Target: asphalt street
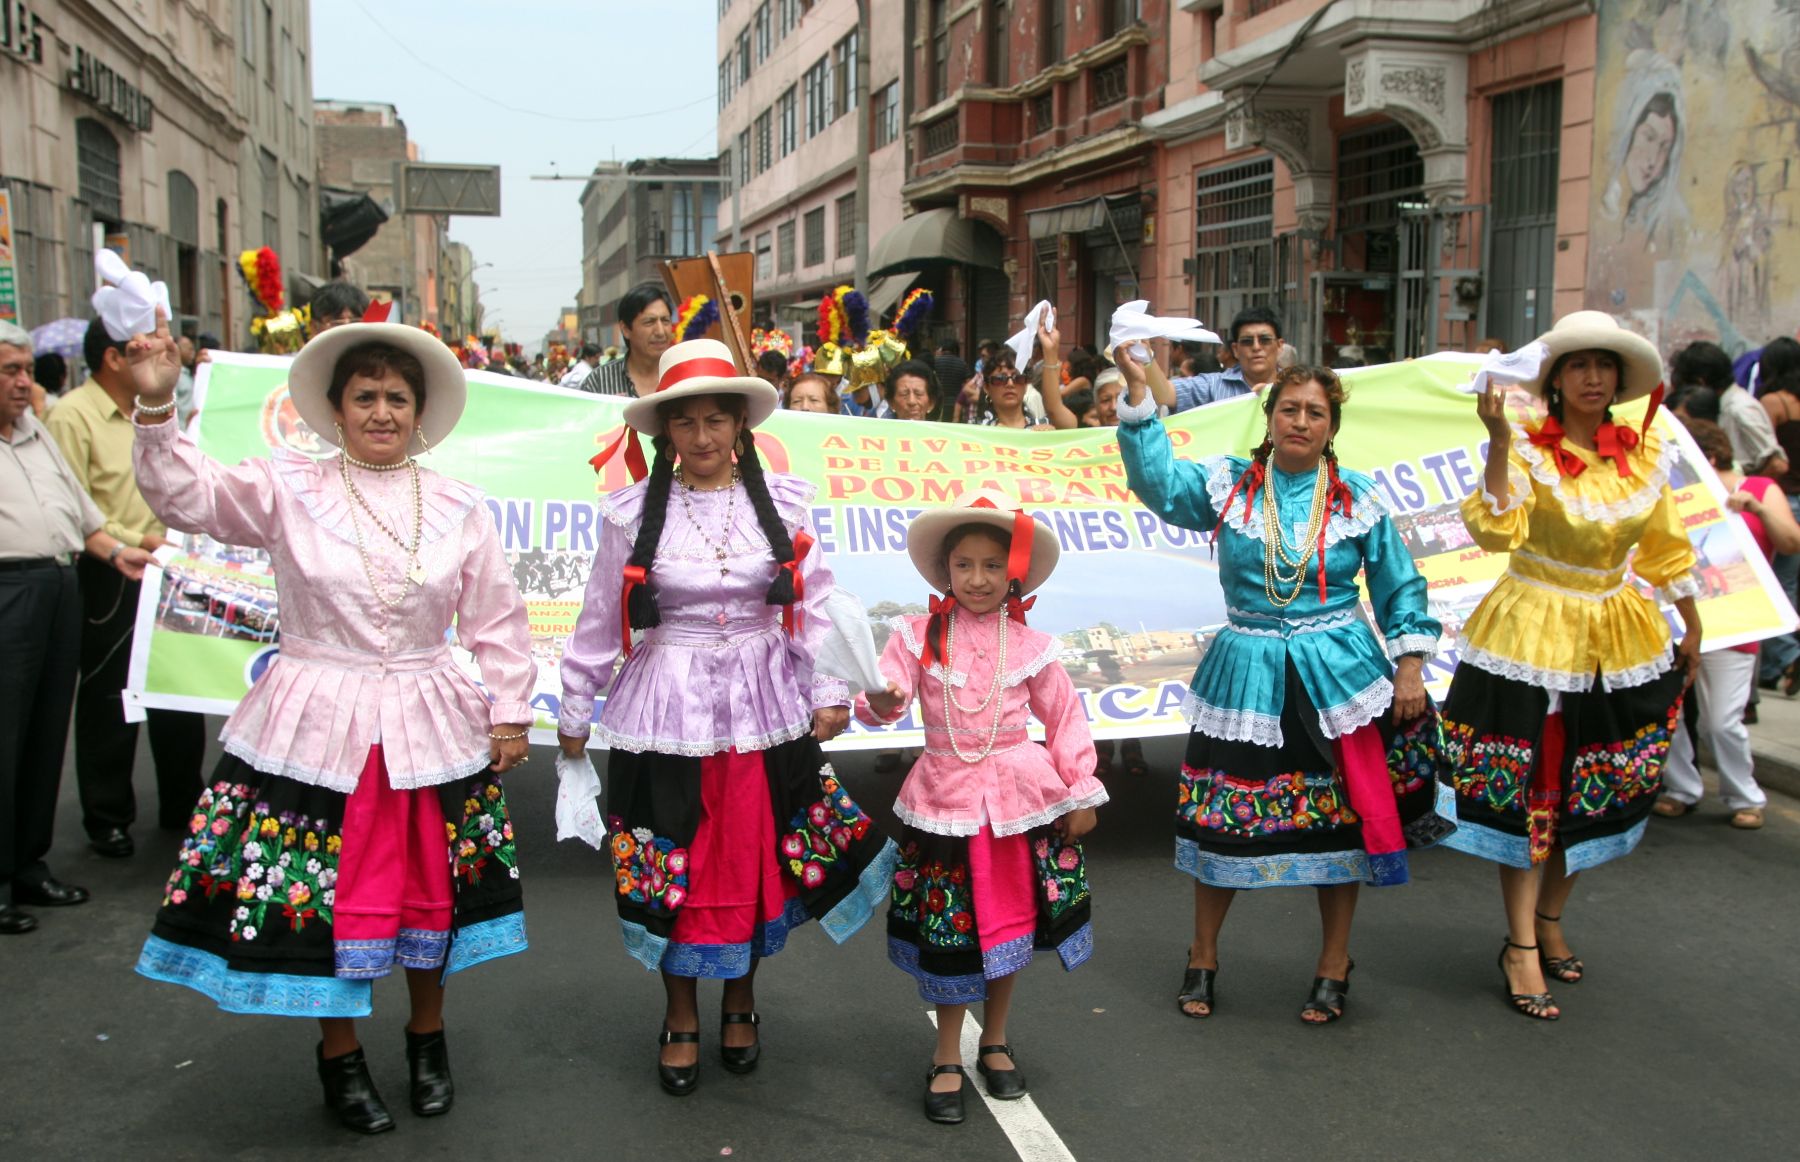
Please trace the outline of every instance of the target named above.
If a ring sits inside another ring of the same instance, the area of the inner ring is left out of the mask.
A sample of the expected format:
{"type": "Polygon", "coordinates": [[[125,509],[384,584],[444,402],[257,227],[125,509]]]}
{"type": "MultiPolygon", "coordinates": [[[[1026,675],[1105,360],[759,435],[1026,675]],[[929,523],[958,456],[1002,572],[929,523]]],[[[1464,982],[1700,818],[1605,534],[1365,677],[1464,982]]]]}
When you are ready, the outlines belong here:
{"type": "MultiPolygon", "coordinates": [[[[1191,884],[1172,869],[1172,790],[1179,739],[1151,743],[1152,776],[1110,780],[1114,797],[1089,845],[1098,941],[1094,960],[1071,975],[1041,957],[1022,977],[1010,1036],[1042,1117],[1022,1154],[1029,1159],[1611,1159],[1791,1157],[1799,1016],[1790,985],[1800,952],[1800,809],[1778,794],[1761,833],[1733,832],[1715,802],[1680,820],[1655,819],[1638,854],[1583,876],[1565,923],[1589,978],[1557,992],[1565,1017],[1554,1025],[1525,1020],[1504,1006],[1495,960],[1503,927],[1492,866],[1446,851],[1415,858],[1413,885],[1363,893],[1347,1018],[1311,1029],[1296,1017],[1312,975],[1318,924],[1310,891],[1247,892],[1225,928],[1216,1017],[1184,1020],[1173,1003],[1191,923],[1191,884]]],[[[554,844],[552,753],[543,749],[510,790],[521,839],[531,951],[455,977],[447,1017],[459,1102],[449,1116],[424,1122],[405,1112],[404,984],[384,981],[362,1038],[400,1128],[374,1140],[341,1131],[320,1103],[310,1022],[226,1015],[195,994],[138,978],[131,970],[180,838],[139,825],[134,859],[101,861],[82,843],[71,771],[65,778],[55,872],[94,893],[82,907],[41,911],[37,933],[0,940],[7,1051],[0,1067],[0,1156],[16,1159],[361,1157],[1007,1159],[1022,1155],[970,1086],[966,1125],[932,1126],[918,1110],[934,1032],[910,979],[889,965],[875,924],[841,947],[809,926],[757,978],[765,1051],[757,1073],[735,1077],[716,1064],[717,1028],[705,1028],[700,1089],[685,1100],[665,1097],[653,1077],[662,989],[620,949],[605,857],[577,843],[554,844]]],[[[900,777],[872,775],[868,753],[839,759],[850,792],[885,822],[900,777]]],[[[139,760],[140,813],[155,818],[147,752],[139,760]]],[[[702,1011],[716,1011],[717,985],[702,986],[702,1011]]]]}

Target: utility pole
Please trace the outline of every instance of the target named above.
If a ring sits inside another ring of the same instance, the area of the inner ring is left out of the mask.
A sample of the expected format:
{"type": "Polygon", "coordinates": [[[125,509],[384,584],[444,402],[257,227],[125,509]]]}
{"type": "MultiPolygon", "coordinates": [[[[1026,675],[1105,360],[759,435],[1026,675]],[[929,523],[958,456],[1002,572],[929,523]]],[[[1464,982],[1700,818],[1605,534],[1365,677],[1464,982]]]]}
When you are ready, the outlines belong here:
{"type": "Polygon", "coordinates": [[[870,123],[870,31],[869,0],[857,0],[858,27],[856,57],[856,88],[857,116],[855,185],[856,228],[853,285],[868,293],[869,233],[870,123]]]}

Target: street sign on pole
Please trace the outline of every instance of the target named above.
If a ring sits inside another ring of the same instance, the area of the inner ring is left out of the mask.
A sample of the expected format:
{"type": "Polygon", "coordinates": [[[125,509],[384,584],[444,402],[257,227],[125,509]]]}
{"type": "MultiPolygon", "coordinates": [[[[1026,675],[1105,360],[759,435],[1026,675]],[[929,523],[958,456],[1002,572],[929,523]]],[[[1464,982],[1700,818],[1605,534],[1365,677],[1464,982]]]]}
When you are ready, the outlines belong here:
{"type": "Polygon", "coordinates": [[[10,192],[0,185],[0,321],[19,324],[19,308],[14,237],[15,230],[10,207],[10,192]]]}
{"type": "Polygon", "coordinates": [[[500,167],[496,165],[473,165],[406,162],[399,164],[400,178],[398,194],[401,213],[414,214],[489,216],[500,216],[500,167]]]}

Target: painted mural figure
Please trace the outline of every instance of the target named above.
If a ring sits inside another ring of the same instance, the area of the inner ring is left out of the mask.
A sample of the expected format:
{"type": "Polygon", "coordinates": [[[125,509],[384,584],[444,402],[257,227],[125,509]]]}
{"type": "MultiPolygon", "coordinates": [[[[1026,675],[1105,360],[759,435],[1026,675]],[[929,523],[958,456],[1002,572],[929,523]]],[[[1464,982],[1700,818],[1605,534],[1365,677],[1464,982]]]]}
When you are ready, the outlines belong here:
{"type": "Polygon", "coordinates": [[[1687,123],[1680,74],[1665,57],[1640,49],[1628,56],[1627,77],[1622,86],[1620,108],[1627,112],[1616,129],[1608,156],[1606,189],[1601,202],[1602,284],[1615,311],[1631,305],[1629,287],[1655,287],[1655,266],[1661,260],[1679,257],[1689,235],[1690,215],[1678,185],[1687,123]]]}

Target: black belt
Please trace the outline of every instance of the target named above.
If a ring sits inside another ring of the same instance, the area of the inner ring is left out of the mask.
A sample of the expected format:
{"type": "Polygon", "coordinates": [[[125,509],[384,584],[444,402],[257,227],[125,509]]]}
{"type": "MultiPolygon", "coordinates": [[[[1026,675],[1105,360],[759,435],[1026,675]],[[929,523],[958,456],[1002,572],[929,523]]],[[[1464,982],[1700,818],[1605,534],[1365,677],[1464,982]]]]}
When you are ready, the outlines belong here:
{"type": "Polygon", "coordinates": [[[0,560],[0,572],[19,571],[42,568],[59,567],[68,567],[69,561],[64,557],[47,557],[43,558],[0,560]]]}

